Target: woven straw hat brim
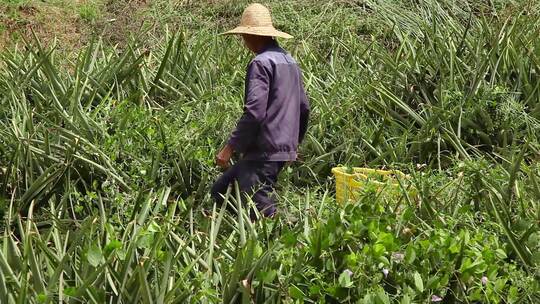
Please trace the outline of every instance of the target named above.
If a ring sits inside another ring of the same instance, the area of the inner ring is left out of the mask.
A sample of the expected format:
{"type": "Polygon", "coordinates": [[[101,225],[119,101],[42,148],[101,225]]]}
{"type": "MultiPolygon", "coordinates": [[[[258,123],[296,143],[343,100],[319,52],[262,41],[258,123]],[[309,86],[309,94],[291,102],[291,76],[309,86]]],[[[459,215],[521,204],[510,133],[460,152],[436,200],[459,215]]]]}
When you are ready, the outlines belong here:
{"type": "Polygon", "coordinates": [[[259,36],[278,37],[289,39],[294,37],[287,33],[278,30],[273,27],[257,27],[241,26],[237,27],[222,34],[225,34],[223,35],[245,34],[255,35],[259,36]]]}

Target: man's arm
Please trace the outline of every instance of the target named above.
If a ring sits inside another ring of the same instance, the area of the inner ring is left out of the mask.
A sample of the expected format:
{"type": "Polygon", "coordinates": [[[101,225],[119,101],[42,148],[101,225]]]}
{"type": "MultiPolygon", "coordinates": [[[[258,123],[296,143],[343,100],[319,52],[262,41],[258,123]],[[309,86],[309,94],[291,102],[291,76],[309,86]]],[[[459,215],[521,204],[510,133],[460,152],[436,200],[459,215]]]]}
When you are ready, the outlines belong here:
{"type": "Polygon", "coordinates": [[[300,116],[299,137],[299,144],[302,142],[304,138],[307,131],[310,112],[310,106],[309,101],[302,82],[302,81],[301,77],[300,80],[302,92],[300,104],[300,116]]]}
{"type": "Polygon", "coordinates": [[[269,90],[271,77],[260,61],[254,61],[249,64],[246,78],[245,99],[243,115],[238,122],[236,128],[232,133],[228,143],[236,152],[244,152],[255,140],[260,128],[260,126],[266,117],[269,90]]]}
{"type": "Polygon", "coordinates": [[[246,76],[244,110],[243,114],[237,124],[236,128],[232,133],[226,146],[220,151],[216,157],[216,161],[219,166],[225,168],[227,167],[234,151],[242,153],[254,142],[259,131],[261,124],[266,116],[270,82],[271,77],[268,72],[260,62],[256,61],[252,61],[248,67],[246,76]]]}

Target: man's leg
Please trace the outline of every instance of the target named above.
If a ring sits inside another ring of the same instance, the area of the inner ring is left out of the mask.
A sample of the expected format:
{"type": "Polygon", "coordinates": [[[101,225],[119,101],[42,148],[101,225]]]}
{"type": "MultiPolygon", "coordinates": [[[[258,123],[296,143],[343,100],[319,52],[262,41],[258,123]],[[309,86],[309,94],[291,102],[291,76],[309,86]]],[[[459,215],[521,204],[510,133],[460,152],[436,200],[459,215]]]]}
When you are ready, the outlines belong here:
{"type": "MultiPolygon", "coordinates": [[[[240,186],[241,190],[251,197],[260,213],[266,217],[272,217],[276,212],[276,203],[274,197],[274,188],[279,173],[283,167],[284,163],[282,162],[254,161],[249,163],[249,174],[242,174],[239,179],[240,186]]],[[[257,219],[254,210],[250,210],[250,218],[253,220],[257,219]]]]}
{"type": "MultiPolygon", "coordinates": [[[[211,196],[219,206],[222,204],[229,186],[233,187],[229,197],[235,200],[236,196],[235,182],[238,182],[242,202],[245,207],[245,196],[258,182],[257,172],[257,167],[255,166],[249,161],[240,160],[222,174],[213,185],[211,189],[211,196]]],[[[237,207],[234,201],[230,200],[226,207],[232,213],[237,213],[237,207]]]]}
{"type": "MultiPolygon", "coordinates": [[[[227,169],[213,184],[211,190],[211,195],[218,205],[222,204],[228,188],[234,181],[236,177],[238,170],[239,163],[236,164],[227,169]]],[[[230,195],[234,195],[233,191],[230,195]]]]}
{"type": "MultiPolygon", "coordinates": [[[[251,197],[260,213],[267,217],[273,216],[276,211],[275,201],[273,196],[275,183],[277,182],[277,177],[284,165],[284,162],[252,161],[239,161],[219,177],[217,181],[213,184],[211,192],[212,196],[218,204],[222,203],[229,185],[234,185],[234,181],[238,181],[240,191],[243,197],[247,196],[251,197]]],[[[256,217],[254,210],[250,210],[250,218],[255,221],[256,217]]],[[[235,197],[235,190],[233,187],[232,197],[235,197]]],[[[245,198],[243,201],[245,207],[245,198]]]]}

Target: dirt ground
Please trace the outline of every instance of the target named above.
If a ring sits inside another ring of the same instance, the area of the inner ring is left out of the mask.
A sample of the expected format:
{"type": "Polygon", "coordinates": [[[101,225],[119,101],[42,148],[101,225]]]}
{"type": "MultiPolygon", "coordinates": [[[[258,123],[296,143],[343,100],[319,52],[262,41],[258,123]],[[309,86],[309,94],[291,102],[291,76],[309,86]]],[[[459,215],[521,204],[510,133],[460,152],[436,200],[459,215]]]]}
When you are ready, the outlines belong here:
{"type": "Polygon", "coordinates": [[[0,3],[0,49],[22,44],[26,41],[34,41],[34,34],[44,46],[55,44],[58,49],[66,51],[78,49],[94,35],[99,35],[112,44],[124,44],[131,33],[136,33],[144,22],[144,12],[148,5],[149,0],[57,0],[43,1],[7,0],[0,3]]]}

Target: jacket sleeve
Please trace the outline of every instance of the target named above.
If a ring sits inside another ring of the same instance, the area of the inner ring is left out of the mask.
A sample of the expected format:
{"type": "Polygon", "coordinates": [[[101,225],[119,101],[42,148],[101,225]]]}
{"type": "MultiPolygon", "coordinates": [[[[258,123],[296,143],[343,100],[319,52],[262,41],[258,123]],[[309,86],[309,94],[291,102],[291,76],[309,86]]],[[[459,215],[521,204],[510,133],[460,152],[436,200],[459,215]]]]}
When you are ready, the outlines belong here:
{"type": "Polygon", "coordinates": [[[236,152],[242,153],[253,144],[260,129],[261,124],[266,117],[268,99],[271,76],[260,61],[253,61],[248,65],[245,87],[245,95],[243,115],[238,122],[236,128],[232,133],[228,142],[236,152]]]}
{"type": "Polygon", "coordinates": [[[300,144],[303,140],[307,131],[309,118],[310,114],[310,106],[309,102],[308,97],[305,91],[304,86],[302,82],[302,78],[300,76],[301,88],[302,91],[300,95],[301,96],[300,107],[300,115],[299,136],[299,142],[300,144]]]}

